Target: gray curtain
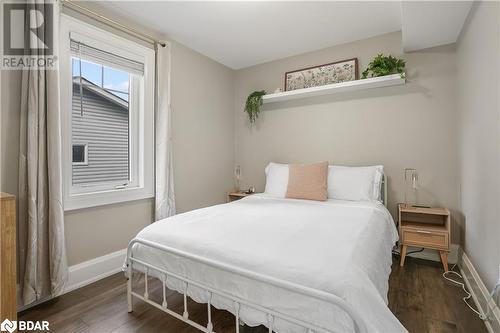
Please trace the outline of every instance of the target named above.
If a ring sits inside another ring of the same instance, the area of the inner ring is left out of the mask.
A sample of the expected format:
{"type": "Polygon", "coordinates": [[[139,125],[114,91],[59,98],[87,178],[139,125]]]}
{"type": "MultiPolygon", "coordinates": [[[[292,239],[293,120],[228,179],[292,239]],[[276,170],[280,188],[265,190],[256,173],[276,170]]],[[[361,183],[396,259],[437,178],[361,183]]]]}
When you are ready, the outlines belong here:
{"type": "MultiPolygon", "coordinates": [[[[19,177],[19,218],[18,231],[20,262],[19,270],[22,295],[24,305],[56,295],[62,291],[68,275],[64,235],[64,214],[62,200],[61,140],[59,94],[59,73],[55,70],[23,68],[22,83],[20,132],[19,177]]],[[[50,17],[49,11],[54,10],[52,15],[53,19],[54,53],[57,54],[59,11],[57,2],[52,6],[47,6],[43,0],[26,4],[27,9],[25,18],[26,26],[30,25],[30,20],[40,20],[38,15],[29,15],[29,9],[35,9],[45,14],[45,18],[50,17]]],[[[25,39],[25,55],[44,56],[45,49],[30,49],[29,31],[25,39]]],[[[44,29],[51,23],[45,19],[44,29]]],[[[37,22],[31,26],[40,26],[37,22]]]]}
{"type": "Polygon", "coordinates": [[[164,46],[156,44],[156,99],[155,122],[155,215],[155,222],[175,214],[175,204],[172,153],[171,126],[170,80],[170,66],[171,60],[170,44],[168,43],[164,46]]]}

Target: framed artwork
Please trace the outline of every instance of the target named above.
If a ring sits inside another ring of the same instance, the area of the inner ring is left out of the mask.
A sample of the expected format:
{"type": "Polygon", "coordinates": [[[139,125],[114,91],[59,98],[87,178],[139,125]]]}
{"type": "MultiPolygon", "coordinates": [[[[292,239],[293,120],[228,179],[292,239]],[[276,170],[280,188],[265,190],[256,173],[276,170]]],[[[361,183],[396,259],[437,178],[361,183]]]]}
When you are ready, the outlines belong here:
{"type": "Polygon", "coordinates": [[[342,82],[356,80],[359,78],[358,67],[358,59],[356,58],[349,59],[340,61],[316,66],[310,67],[288,72],[285,73],[285,91],[288,91],[342,82]]]}

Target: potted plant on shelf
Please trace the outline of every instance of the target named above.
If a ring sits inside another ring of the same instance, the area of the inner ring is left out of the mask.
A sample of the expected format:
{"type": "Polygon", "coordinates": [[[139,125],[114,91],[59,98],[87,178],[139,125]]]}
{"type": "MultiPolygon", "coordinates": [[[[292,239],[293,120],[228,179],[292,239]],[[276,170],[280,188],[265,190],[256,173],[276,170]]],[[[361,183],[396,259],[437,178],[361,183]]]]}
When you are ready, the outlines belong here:
{"type": "Polygon", "coordinates": [[[250,122],[250,123],[254,123],[261,111],[261,106],[263,105],[263,101],[262,96],[266,94],[266,91],[262,90],[263,91],[256,91],[250,94],[247,98],[244,111],[248,114],[250,122]]]}
{"type": "Polygon", "coordinates": [[[378,54],[368,65],[368,67],[362,73],[362,80],[371,77],[377,77],[389,75],[394,74],[400,74],[402,79],[406,77],[405,70],[405,60],[398,58],[391,56],[393,55],[386,56],[383,54],[378,54]]]}

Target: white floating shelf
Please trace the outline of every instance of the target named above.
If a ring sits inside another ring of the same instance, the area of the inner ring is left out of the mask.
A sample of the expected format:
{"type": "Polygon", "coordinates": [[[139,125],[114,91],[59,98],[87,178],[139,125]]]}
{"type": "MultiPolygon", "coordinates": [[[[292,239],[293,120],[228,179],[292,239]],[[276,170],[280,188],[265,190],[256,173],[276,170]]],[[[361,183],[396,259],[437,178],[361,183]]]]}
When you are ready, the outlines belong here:
{"type": "Polygon", "coordinates": [[[406,80],[399,74],[394,74],[385,76],[337,83],[326,85],[276,93],[264,95],[263,98],[263,103],[269,103],[278,102],[302,98],[345,92],[362,90],[366,89],[383,87],[401,85],[405,84],[406,80]]]}

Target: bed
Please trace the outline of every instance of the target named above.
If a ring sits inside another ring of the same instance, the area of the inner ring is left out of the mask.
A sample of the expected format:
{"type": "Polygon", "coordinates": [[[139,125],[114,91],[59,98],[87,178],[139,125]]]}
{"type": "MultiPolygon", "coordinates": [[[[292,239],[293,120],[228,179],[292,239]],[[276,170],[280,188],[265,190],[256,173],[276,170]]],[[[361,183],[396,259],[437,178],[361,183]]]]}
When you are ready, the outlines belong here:
{"type": "Polygon", "coordinates": [[[128,280],[127,294],[129,311],[133,310],[132,298],[141,299],[205,332],[213,331],[210,310],[211,306],[233,313],[237,322],[251,326],[264,325],[274,332],[407,332],[387,307],[388,279],[391,269],[391,250],[398,238],[393,219],[384,205],[379,202],[361,202],[330,199],[324,202],[278,198],[263,194],[256,194],[234,202],[201,209],[177,215],[152,224],[144,229],[130,242],[127,254],[126,268],[129,277],[136,271],[162,281],[164,290],[168,288],[184,294],[184,314],[180,315],[170,310],[164,296],[163,304],[149,300],[147,282],[143,293],[132,290],[132,278],[128,280]],[[208,325],[203,327],[190,319],[186,300],[188,296],[200,303],[207,303],[208,325]]]}

